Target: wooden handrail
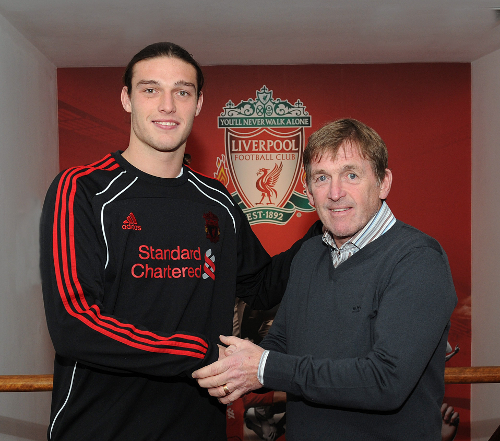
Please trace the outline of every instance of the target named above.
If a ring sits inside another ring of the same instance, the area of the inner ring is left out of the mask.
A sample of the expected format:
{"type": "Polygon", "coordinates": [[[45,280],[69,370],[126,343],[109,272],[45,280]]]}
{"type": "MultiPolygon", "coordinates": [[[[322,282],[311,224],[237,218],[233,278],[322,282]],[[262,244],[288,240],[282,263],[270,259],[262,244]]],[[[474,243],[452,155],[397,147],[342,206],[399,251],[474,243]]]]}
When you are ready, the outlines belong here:
{"type": "MultiPolygon", "coordinates": [[[[500,366],[483,366],[481,367],[449,367],[445,368],[445,384],[462,384],[485,383],[500,383],[500,366]]],[[[51,391],[53,387],[53,375],[4,375],[0,377],[0,392],[24,392],[51,391]]]]}
{"type": "Polygon", "coordinates": [[[0,392],[27,392],[50,391],[53,389],[53,375],[2,375],[0,378],[0,392]]]}
{"type": "Polygon", "coordinates": [[[500,383],[500,366],[482,366],[480,367],[449,367],[445,368],[445,383],[450,384],[462,384],[485,383],[500,383]]]}

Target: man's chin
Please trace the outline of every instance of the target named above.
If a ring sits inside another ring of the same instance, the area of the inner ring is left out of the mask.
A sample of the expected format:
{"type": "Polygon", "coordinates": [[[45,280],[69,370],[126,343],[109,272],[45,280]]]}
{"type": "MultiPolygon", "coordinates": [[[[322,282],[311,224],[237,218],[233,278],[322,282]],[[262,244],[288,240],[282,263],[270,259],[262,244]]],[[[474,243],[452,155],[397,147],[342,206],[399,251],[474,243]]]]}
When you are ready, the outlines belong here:
{"type": "Polygon", "coordinates": [[[348,241],[355,233],[351,232],[351,230],[349,229],[329,228],[327,225],[327,230],[328,230],[338,246],[339,246],[348,241]]]}
{"type": "Polygon", "coordinates": [[[185,144],[186,143],[181,143],[183,144],[177,144],[173,145],[167,144],[157,144],[151,147],[159,152],[167,153],[171,152],[175,152],[182,148],[185,144]]]}

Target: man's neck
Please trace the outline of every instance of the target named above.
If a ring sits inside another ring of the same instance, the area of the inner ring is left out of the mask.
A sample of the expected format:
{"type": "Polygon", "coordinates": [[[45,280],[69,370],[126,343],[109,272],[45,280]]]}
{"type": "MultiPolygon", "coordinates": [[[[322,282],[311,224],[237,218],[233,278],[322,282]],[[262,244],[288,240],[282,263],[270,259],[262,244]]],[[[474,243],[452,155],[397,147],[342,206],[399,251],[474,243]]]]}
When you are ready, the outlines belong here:
{"type": "Polygon", "coordinates": [[[149,148],[141,149],[130,146],[122,153],[123,158],[138,169],[150,175],[162,178],[176,178],[181,172],[184,154],[184,146],[174,151],[166,152],[162,152],[149,148]]]}

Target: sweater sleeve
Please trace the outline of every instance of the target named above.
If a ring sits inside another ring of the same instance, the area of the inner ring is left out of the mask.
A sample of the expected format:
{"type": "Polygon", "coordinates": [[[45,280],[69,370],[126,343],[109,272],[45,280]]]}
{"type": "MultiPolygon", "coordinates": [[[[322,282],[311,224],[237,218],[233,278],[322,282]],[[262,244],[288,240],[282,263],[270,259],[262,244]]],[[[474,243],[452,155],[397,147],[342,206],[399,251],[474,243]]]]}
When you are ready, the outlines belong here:
{"type": "Polygon", "coordinates": [[[388,411],[400,408],[420,380],[433,357],[438,357],[439,369],[432,375],[441,376],[444,369],[444,347],[451,314],[457,301],[446,256],[433,248],[422,247],[411,250],[396,264],[381,297],[372,330],[372,348],[366,356],[353,358],[316,358],[309,355],[297,356],[283,353],[286,331],[285,314],[278,314],[268,336],[263,342],[263,346],[270,349],[264,373],[264,383],[266,387],[294,394],[314,403],[365,410],[388,411]]]}
{"type": "Polygon", "coordinates": [[[41,222],[41,260],[40,265],[47,324],[56,353],[63,357],[105,370],[130,372],[160,376],[171,376],[187,373],[218,359],[218,350],[216,344],[209,344],[203,336],[184,332],[169,334],[157,332],[138,322],[131,322],[123,317],[114,316],[103,306],[105,278],[106,253],[88,196],[77,183],[78,177],[87,172],[85,168],[68,169],[55,179],[48,191],[43,208],[41,222]]]}
{"type": "Polygon", "coordinates": [[[269,256],[252,230],[245,216],[243,214],[243,219],[238,240],[238,258],[237,295],[254,309],[270,309],[280,303],[287,286],[292,261],[304,242],[314,236],[322,233],[322,223],[318,220],[310,227],[303,237],[299,239],[287,250],[271,258],[269,256]]]}

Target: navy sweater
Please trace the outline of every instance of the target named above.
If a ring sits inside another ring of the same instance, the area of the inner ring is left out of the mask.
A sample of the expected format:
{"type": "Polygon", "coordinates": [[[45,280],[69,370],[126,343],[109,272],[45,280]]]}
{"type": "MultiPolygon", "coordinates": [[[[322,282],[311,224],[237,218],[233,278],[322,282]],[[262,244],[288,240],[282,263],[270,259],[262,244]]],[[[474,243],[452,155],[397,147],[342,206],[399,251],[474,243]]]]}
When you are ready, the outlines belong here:
{"type": "Polygon", "coordinates": [[[441,417],[440,410],[444,393],[444,368],[449,319],[457,301],[447,258],[437,241],[398,220],[389,231],[334,269],[329,249],[318,236],[306,242],[293,261],[290,282],[275,320],[261,346],[271,350],[264,371],[264,386],[288,392],[287,415],[287,440],[336,440],[343,441],[418,440],[427,441],[440,440],[441,417]]]}

